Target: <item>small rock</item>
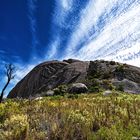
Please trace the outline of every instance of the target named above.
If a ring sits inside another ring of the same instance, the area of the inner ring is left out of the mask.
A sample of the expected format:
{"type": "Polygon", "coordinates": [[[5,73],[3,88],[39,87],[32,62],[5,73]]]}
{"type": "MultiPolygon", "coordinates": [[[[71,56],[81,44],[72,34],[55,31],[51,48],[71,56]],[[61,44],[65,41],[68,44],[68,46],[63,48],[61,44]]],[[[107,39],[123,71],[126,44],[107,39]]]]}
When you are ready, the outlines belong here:
{"type": "Polygon", "coordinates": [[[54,95],[54,91],[52,90],[48,90],[47,92],[43,92],[42,95],[43,96],[53,96],[54,95]]]}
{"type": "Polygon", "coordinates": [[[108,90],[106,91],[104,91],[103,94],[104,96],[108,96],[108,95],[112,94],[112,91],[108,90]]]}
{"type": "Polygon", "coordinates": [[[140,137],[132,137],[132,140],[140,140],[140,137]]]}
{"type": "Polygon", "coordinates": [[[39,97],[35,98],[35,100],[40,100],[44,98],[42,97],[39,97]]]}
{"type": "Polygon", "coordinates": [[[86,93],[88,90],[87,86],[85,84],[81,83],[76,83],[72,84],[72,85],[68,90],[69,93],[75,93],[79,94],[82,93],[86,93]]]}
{"type": "Polygon", "coordinates": [[[45,95],[48,96],[53,96],[54,95],[54,91],[52,90],[48,90],[45,95]]]}

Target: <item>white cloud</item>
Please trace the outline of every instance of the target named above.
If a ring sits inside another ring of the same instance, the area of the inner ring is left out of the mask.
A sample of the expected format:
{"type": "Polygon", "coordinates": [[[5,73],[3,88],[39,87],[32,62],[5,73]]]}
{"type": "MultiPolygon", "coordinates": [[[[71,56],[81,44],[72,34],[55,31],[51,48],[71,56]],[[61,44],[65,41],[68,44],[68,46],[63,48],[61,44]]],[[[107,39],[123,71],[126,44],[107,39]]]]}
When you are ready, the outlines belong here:
{"type": "Polygon", "coordinates": [[[72,11],[74,7],[73,6],[73,0],[59,0],[61,1],[55,0],[55,4],[56,2],[55,6],[55,10],[53,15],[54,17],[53,18],[53,22],[58,26],[62,28],[68,28],[69,26],[68,27],[68,23],[65,22],[65,20],[70,12],[72,11]]]}
{"type": "Polygon", "coordinates": [[[57,54],[58,49],[60,42],[60,40],[58,36],[49,46],[49,51],[47,51],[46,58],[47,59],[51,59],[55,58],[55,57],[57,54]]]}
{"type": "Polygon", "coordinates": [[[61,3],[61,6],[65,9],[63,10],[67,10],[66,11],[71,9],[72,8],[73,0],[61,0],[60,5],[61,3]]]}
{"type": "MultiPolygon", "coordinates": [[[[124,51],[131,47],[131,48],[135,47],[135,44],[140,41],[140,23],[139,25],[140,17],[140,3],[137,2],[139,1],[134,1],[129,6],[129,1],[123,2],[123,4],[121,0],[113,1],[114,0],[109,1],[103,0],[94,1],[90,0],[90,3],[88,4],[86,9],[82,11],[82,15],[81,17],[80,24],[78,24],[77,29],[73,34],[70,41],[68,46],[66,58],[71,58],[69,57],[84,59],[84,60],[97,59],[101,59],[99,58],[105,59],[105,56],[112,54],[113,52],[117,52],[124,51]],[[102,14],[107,14],[114,5],[115,3],[119,3],[119,9],[118,14],[113,17],[111,13],[106,18],[107,22],[106,24],[97,36],[98,37],[88,35],[88,33],[91,29],[92,27],[96,27],[98,19],[102,14]],[[84,37],[88,39],[84,42],[87,43],[77,52],[75,51],[75,47],[76,49],[78,43],[84,39],[84,37]],[[95,10],[96,8],[97,6],[97,10],[95,10]]],[[[137,49],[140,50],[140,47],[137,46],[137,49]]],[[[113,59],[113,56],[109,56],[112,57],[113,59]]]]}
{"type": "Polygon", "coordinates": [[[32,52],[33,50],[33,55],[36,55],[36,47],[38,43],[39,45],[39,40],[37,36],[37,25],[36,21],[37,23],[35,14],[37,7],[36,2],[38,1],[36,0],[28,0],[27,3],[28,1],[27,5],[28,3],[28,13],[29,11],[28,16],[30,23],[30,28],[32,35],[32,50],[33,48],[32,52]]]}
{"type": "Polygon", "coordinates": [[[120,16],[115,20],[111,22],[112,23],[106,25],[103,31],[97,38],[97,39],[92,41],[87,45],[81,49],[81,52],[87,53],[89,57],[93,56],[93,54],[96,55],[97,51],[103,47],[105,46],[105,49],[124,39],[130,34],[139,30],[140,30],[140,26],[138,20],[138,18],[140,22],[140,10],[139,6],[135,7],[129,12],[124,14],[120,16]]]}
{"type": "Polygon", "coordinates": [[[125,48],[120,51],[115,55],[113,56],[111,55],[106,57],[107,60],[114,60],[125,63],[131,64],[136,66],[140,66],[139,59],[140,61],[140,40],[139,42],[135,42],[135,44],[129,48],[125,49],[125,48]],[[135,62],[135,63],[132,62],[136,61],[135,62]]]}
{"type": "Polygon", "coordinates": [[[75,49],[80,41],[86,37],[88,36],[89,38],[89,34],[93,27],[96,28],[96,25],[99,18],[102,14],[108,11],[112,8],[112,6],[116,4],[117,0],[90,0],[86,7],[86,8],[81,11],[81,17],[78,25],[77,26],[77,30],[75,31],[74,32],[69,42],[69,44],[67,48],[67,53],[74,53],[72,52],[76,50],[75,49]]]}
{"type": "Polygon", "coordinates": [[[12,84],[16,84],[18,82],[32,70],[36,65],[37,64],[27,64],[29,65],[25,65],[21,66],[21,65],[16,66],[16,70],[15,77],[12,82],[12,84]]]}

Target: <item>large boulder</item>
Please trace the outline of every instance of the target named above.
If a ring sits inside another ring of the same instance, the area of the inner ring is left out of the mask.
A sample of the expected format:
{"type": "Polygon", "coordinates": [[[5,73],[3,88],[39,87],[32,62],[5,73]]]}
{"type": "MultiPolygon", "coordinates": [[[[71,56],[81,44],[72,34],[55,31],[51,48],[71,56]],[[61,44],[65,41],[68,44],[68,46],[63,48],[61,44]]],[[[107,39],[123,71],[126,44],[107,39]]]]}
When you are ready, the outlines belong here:
{"type": "Polygon", "coordinates": [[[114,80],[113,78],[112,83],[116,88],[116,89],[129,93],[139,94],[140,92],[140,84],[132,81],[128,79],[124,79],[121,81],[119,81],[115,79],[114,80]]]}
{"type": "Polygon", "coordinates": [[[85,84],[81,83],[76,83],[72,84],[68,90],[69,93],[75,93],[79,94],[82,93],[86,93],[88,90],[87,86],[85,84]]]}

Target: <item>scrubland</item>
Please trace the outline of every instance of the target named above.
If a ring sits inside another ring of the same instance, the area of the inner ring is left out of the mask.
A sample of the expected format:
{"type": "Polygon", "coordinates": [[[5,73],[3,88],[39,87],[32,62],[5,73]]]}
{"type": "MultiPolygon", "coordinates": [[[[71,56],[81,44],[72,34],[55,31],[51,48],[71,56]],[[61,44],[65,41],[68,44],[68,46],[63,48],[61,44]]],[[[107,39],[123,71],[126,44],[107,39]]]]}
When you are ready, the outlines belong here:
{"type": "Polygon", "coordinates": [[[7,99],[2,103],[0,105],[0,140],[125,140],[140,139],[140,95],[126,94],[122,92],[119,94],[114,93],[113,95],[103,96],[102,93],[93,94],[89,94],[69,95],[61,96],[45,97],[41,99],[35,99],[31,100],[27,99],[7,99]]]}

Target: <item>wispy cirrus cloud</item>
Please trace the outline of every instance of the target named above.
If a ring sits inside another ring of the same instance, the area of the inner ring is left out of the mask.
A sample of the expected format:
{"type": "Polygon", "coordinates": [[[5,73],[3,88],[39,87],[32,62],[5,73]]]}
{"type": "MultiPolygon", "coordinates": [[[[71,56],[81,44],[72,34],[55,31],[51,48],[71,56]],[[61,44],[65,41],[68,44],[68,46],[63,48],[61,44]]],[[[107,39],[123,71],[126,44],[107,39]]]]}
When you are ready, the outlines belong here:
{"type": "MultiPolygon", "coordinates": [[[[71,58],[75,58],[87,60],[100,59],[112,59],[120,61],[126,61],[120,52],[125,52],[128,48],[132,48],[139,41],[140,35],[140,23],[139,25],[140,17],[140,4],[139,0],[131,0],[127,1],[121,0],[87,0],[82,6],[79,0],[62,0],[60,1],[54,1],[56,2],[52,26],[55,27],[53,31],[54,35],[52,42],[49,47],[51,51],[51,58],[56,58],[56,54],[61,53],[61,59],[71,58]],[[71,23],[71,16],[73,21],[71,23]],[[74,19],[72,16],[74,13],[74,19]],[[57,42],[59,38],[59,43],[57,42]]],[[[137,49],[140,50],[140,49],[137,45],[137,49]]]]}
{"type": "Polygon", "coordinates": [[[50,46],[49,52],[48,50],[46,57],[47,55],[46,59],[53,59],[57,57],[57,52],[59,48],[58,48],[60,45],[60,38],[58,37],[57,39],[56,37],[54,41],[50,43],[49,48],[50,46]]]}
{"type": "Polygon", "coordinates": [[[81,12],[81,16],[78,24],[77,24],[75,29],[72,34],[69,38],[69,42],[67,46],[66,47],[66,53],[65,58],[78,58],[86,60],[97,59],[112,59],[120,61],[125,61],[127,60],[122,58],[122,52],[126,51],[129,47],[130,48],[136,47],[138,51],[140,48],[137,44],[136,46],[134,45],[140,41],[140,23],[139,25],[140,17],[140,2],[137,0],[131,0],[127,1],[119,0],[114,0],[110,1],[106,0],[89,0],[89,1],[85,8],[81,12]],[[123,59],[119,60],[119,57],[123,59]]]}
{"type": "Polygon", "coordinates": [[[29,0],[27,1],[28,7],[28,16],[30,23],[30,29],[32,36],[32,45],[34,56],[36,53],[36,48],[39,42],[37,34],[37,22],[35,14],[37,9],[37,4],[36,4],[38,0],[29,0]]]}
{"type": "MultiPolygon", "coordinates": [[[[51,22],[52,22],[52,39],[51,42],[53,43],[48,45],[50,46],[47,46],[47,49],[53,46],[54,49],[54,43],[52,42],[56,42],[58,39],[59,37],[59,45],[57,42],[56,48],[58,49],[55,49],[57,54],[59,54],[59,56],[57,55],[57,60],[58,58],[62,59],[64,56],[65,49],[67,49],[67,44],[69,44],[70,37],[76,29],[77,27],[76,25],[79,23],[80,13],[83,8],[89,0],[83,0],[85,1],[79,0],[63,0],[57,1],[59,0],[53,0],[55,1],[54,10],[52,16],[53,17],[51,22]]],[[[56,56],[55,54],[54,58],[55,60],[55,56],[56,56]]]]}
{"type": "MultiPolygon", "coordinates": [[[[87,6],[83,9],[81,11],[79,24],[77,25],[75,26],[77,26],[76,30],[75,30],[70,38],[69,45],[68,43],[67,49],[67,53],[73,53],[73,51],[76,51],[76,48],[80,42],[84,40],[89,37],[90,37],[90,33],[91,33],[93,29],[93,27],[95,31],[93,32],[97,32],[98,31],[97,22],[98,21],[100,16],[104,13],[105,13],[105,10],[110,8],[112,8],[108,6],[111,5],[112,1],[102,0],[90,0],[87,4],[87,6]]],[[[116,3],[114,0],[114,4],[116,3]]]]}
{"type": "Polygon", "coordinates": [[[55,6],[54,10],[52,14],[52,22],[51,20],[52,26],[52,30],[51,30],[53,34],[52,33],[51,39],[49,45],[46,46],[46,55],[45,59],[51,59],[55,58],[54,59],[58,58],[58,53],[59,53],[61,48],[63,44],[63,40],[64,42],[66,38],[67,40],[67,35],[65,35],[66,31],[69,35],[68,30],[71,30],[72,26],[71,24],[73,23],[68,22],[68,18],[70,13],[73,11],[74,7],[74,0],[63,0],[57,1],[59,0],[53,0],[55,1],[55,5],[53,6],[55,6]]]}
{"type": "Polygon", "coordinates": [[[59,0],[61,1],[55,0],[55,10],[53,16],[54,16],[53,19],[53,23],[62,28],[66,28],[69,27],[69,25],[68,27],[69,23],[66,23],[66,19],[68,15],[73,9],[74,8],[73,4],[73,0],[59,0]]]}
{"type": "MultiPolygon", "coordinates": [[[[96,39],[92,38],[90,42],[81,49],[80,52],[88,53],[88,58],[95,58],[107,55],[106,53],[108,53],[108,54],[115,51],[115,50],[119,50],[123,47],[126,47],[126,41],[124,40],[127,40],[127,43],[131,45],[132,48],[133,44],[134,41],[134,43],[139,40],[139,35],[137,35],[140,30],[140,23],[139,25],[140,17],[140,4],[139,4],[136,2],[135,2],[124,12],[123,12],[117,16],[109,22],[106,25],[103,29],[103,31],[98,35],[96,39]],[[131,36],[131,40],[130,38],[131,36]],[[133,37],[133,41],[132,39],[133,37]]],[[[123,6],[122,4],[121,6],[123,6]]]]}

